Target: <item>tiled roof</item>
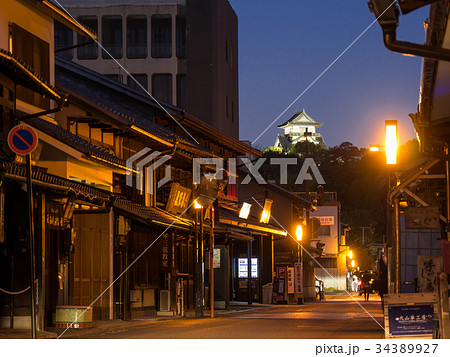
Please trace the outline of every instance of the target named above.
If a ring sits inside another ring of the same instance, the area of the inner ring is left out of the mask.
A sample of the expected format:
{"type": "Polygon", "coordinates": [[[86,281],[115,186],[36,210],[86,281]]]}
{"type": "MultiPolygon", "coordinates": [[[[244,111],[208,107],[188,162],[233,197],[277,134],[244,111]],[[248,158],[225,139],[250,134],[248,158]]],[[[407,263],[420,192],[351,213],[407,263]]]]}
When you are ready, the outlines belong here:
{"type": "MultiPolygon", "coordinates": [[[[74,194],[78,197],[89,202],[96,201],[108,202],[112,201],[112,193],[87,185],[79,183],[53,175],[32,169],[32,178],[35,184],[48,184],[57,190],[60,190],[66,192],[70,192],[74,194]]],[[[16,178],[26,179],[26,167],[21,165],[17,165],[7,161],[0,159],[0,171],[10,175],[11,178],[18,177],[16,178]]]]}
{"type": "MultiPolygon", "coordinates": [[[[162,210],[156,208],[148,207],[132,202],[122,197],[116,197],[110,192],[87,185],[35,170],[32,170],[33,185],[39,185],[62,192],[66,194],[72,194],[83,201],[99,204],[104,204],[108,206],[113,205],[114,208],[125,214],[129,215],[133,218],[150,225],[159,225],[188,230],[193,226],[191,221],[171,214],[162,210]]],[[[0,159],[0,173],[4,173],[7,179],[25,181],[26,177],[26,167],[22,165],[17,165],[5,160],[0,159]]]]}
{"type": "Polygon", "coordinates": [[[3,73],[7,77],[11,79],[15,82],[36,92],[56,101],[60,105],[64,104],[66,100],[65,95],[60,92],[49,84],[28,65],[23,62],[20,58],[3,49],[0,49],[0,73],[3,73]]]}
{"type": "Polygon", "coordinates": [[[101,148],[77,136],[59,126],[40,118],[27,119],[26,122],[37,129],[83,153],[88,157],[106,162],[119,167],[124,168],[126,167],[126,161],[112,154],[104,148],[101,148]]]}
{"type": "Polygon", "coordinates": [[[290,124],[294,124],[308,126],[313,126],[318,127],[322,126],[322,124],[317,122],[307,114],[306,113],[305,109],[304,108],[301,112],[297,112],[287,121],[280,125],[278,125],[278,128],[283,128],[288,125],[290,124]]]}
{"type": "MultiPolygon", "coordinates": [[[[160,107],[154,100],[144,93],[133,89],[131,87],[108,78],[100,74],[59,56],[55,56],[56,71],[55,76],[58,87],[66,88],[68,92],[73,92],[107,112],[113,115],[124,124],[129,126],[133,125],[165,141],[173,143],[177,142],[185,144],[194,149],[200,150],[207,154],[212,152],[210,150],[198,144],[187,136],[181,136],[170,130],[152,121],[154,110],[163,111],[160,107]]],[[[165,109],[170,115],[177,116],[182,110],[167,104],[162,104],[165,109]]]]}
{"type": "Polygon", "coordinates": [[[114,208],[132,216],[132,218],[136,218],[144,223],[149,224],[160,224],[166,226],[170,226],[175,228],[190,229],[192,226],[192,222],[188,220],[175,215],[170,214],[165,211],[156,208],[144,206],[138,204],[122,198],[117,198],[113,204],[114,208]]]}

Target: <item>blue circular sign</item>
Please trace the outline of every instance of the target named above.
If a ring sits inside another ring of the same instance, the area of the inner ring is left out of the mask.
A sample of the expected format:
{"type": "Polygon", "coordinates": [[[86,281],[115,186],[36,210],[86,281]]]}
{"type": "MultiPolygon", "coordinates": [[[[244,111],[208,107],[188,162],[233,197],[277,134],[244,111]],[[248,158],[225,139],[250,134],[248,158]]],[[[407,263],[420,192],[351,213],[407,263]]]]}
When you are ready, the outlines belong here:
{"type": "Polygon", "coordinates": [[[38,139],[37,135],[34,129],[28,125],[24,124],[16,126],[12,128],[8,135],[8,144],[10,148],[13,152],[17,154],[24,155],[30,153],[37,147],[38,139]]]}

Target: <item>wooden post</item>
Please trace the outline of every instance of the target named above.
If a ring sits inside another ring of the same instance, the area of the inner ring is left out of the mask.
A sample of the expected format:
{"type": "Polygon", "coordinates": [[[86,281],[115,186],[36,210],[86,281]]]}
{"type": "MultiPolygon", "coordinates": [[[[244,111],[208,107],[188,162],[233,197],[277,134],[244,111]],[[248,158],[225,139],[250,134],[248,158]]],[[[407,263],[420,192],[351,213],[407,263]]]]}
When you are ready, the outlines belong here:
{"type": "Polygon", "coordinates": [[[450,328],[449,307],[448,284],[448,279],[446,273],[442,272],[438,277],[438,295],[439,319],[440,339],[446,339],[450,338],[450,328]]]}
{"type": "Polygon", "coordinates": [[[213,230],[214,224],[214,209],[212,205],[210,207],[210,233],[209,235],[210,243],[209,261],[210,277],[210,317],[214,319],[214,302],[215,298],[214,293],[214,262],[213,264],[214,256],[214,234],[213,230]]]}

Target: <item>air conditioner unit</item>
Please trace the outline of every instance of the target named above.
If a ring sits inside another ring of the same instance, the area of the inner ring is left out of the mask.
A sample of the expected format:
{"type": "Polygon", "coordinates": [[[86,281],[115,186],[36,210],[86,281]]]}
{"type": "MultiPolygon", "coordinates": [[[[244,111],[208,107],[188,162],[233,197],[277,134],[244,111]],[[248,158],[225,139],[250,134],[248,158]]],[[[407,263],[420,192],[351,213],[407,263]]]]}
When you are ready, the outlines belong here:
{"type": "Polygon", "coordinates": [[[170,303],[170,291],[168,290],[161,290],[160,293],[160,311],[170,311],[171,308],[170,303]]]}

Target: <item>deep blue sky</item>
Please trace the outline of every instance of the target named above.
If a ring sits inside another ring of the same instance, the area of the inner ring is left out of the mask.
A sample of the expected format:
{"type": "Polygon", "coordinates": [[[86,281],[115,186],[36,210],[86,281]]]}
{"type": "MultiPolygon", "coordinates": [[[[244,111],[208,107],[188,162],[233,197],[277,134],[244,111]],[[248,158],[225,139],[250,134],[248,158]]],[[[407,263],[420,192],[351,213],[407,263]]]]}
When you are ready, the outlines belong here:
{"type": "MultiPolygon", "coordinates": [[[[254,141],[267,126],[284,111],[287,106],[349,45],[376,19],[367,7],[367,0],[323,0],[319,1],[277,0],[229,0],[239,18],[240,139],[254,141]]],[[[384,133],[384,120],[399,120],[401,143],[414,138],[413,124],[407,114],[416,112],[418,102],[422,59],[406,56],[388,51],[383,45],[380,26],[376,22],[329,70],[326,74],[295,103],[254,145],[260,148],[274,145],[276,134],[283,132],[275,126],[287,120],[296,111],[304,108],[308,114],[323,125],[318,131],[323,135],[327,146],[334,146],[348,140],[358,147],[367,147],[371,144],[381,144],[384,133]]],[[[400,17],[400,24],[397,34],[398,39],[423,43],[425,35],[423,21],[427,18],[429,6],[400,17]]]]}

